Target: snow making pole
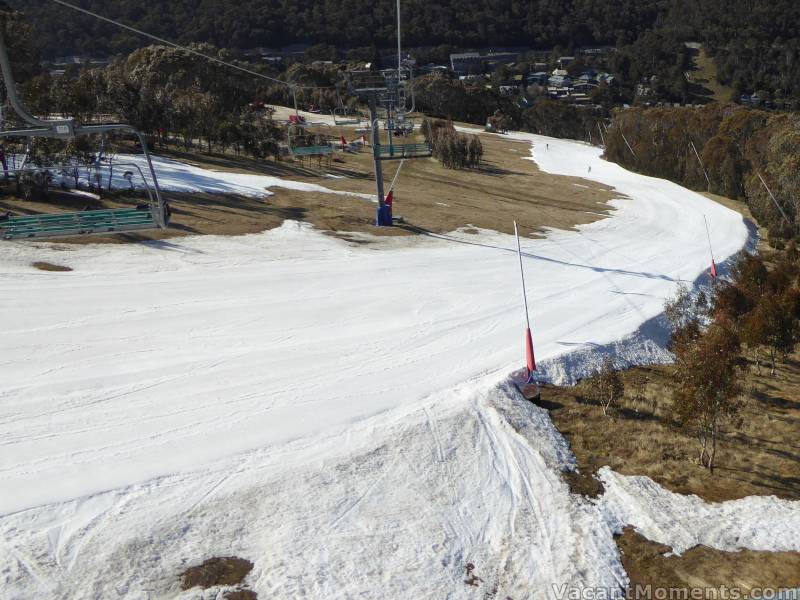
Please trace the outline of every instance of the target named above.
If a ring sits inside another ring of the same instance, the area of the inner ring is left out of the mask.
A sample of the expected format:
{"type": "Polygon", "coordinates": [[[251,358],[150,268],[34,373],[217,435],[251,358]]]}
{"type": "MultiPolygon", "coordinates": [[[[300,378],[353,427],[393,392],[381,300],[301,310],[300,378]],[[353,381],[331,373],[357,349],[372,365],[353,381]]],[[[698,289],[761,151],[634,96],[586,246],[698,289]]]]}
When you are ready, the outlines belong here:
{"type": "Polygon", "coordinates": [[[707,181],[708,189],[709,193],[711,190],[711,185],[709,176],[705,168],[701,158],[699,154],[693,141],[690,139],[690,145],[700,165],[704,175],[707,181]]]}
{"type": "Polygon", "coordinates": [[[710,274],[713,282],[715,282],[717,278],[717,271],[714,257],[713,252],[707,220],[704,213],[704,220],[707,236],[710,253],[711,261],[711,265],[710,274]]]}
{"type": "Polygon", "coordinates": [[[632,154],[637,161],[638,157],[633,149],[629,143],[623,132],[620,129],[621,136],[622,136],[625,143],[629,150],[632,154]]]}
{"type": "Polygon", "coordinates": [[[526,321],[525,344],[526,352],[527,384],[534,383],[533,375],[536,369],[532,340],[526,290],[525,284],[524,273],[519,235],[516,221],[514,221],[514,229],[517,245],[519,263],[523,298],[526,321]]]}
{"type": "Polygon", "coordinates": [[[778,210],[787,224],[791,227],[792,224],[788,217],[780,205],[768,186],[766,182],[759,172],[756,173],[759,179],[778,210]]]}

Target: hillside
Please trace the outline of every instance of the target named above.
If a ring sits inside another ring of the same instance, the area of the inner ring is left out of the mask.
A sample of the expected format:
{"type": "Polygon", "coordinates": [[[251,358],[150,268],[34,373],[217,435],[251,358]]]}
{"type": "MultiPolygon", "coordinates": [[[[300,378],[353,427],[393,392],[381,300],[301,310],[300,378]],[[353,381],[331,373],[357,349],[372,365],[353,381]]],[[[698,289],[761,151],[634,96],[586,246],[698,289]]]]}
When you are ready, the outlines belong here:
{"type": "MultiPolygon", "coordinates": [[[[523,400],[508,378],[520,367],[522,320],[514,237],[486,230],[380,239],[362,234],[339,240],[293,219],[270,231],[244,236],[199,235],[137,244],[75,246],[10,242],[0,247],[5,271],[0,287],[7,311],[6,401],[0,405],[2,487],[15,493],[0,497],[0,558],[7,566],[3,587],[10,597],[89,599],[125,590],[131,597],[198,598],[199,590],[180,592],[179,574],[211,558],[237,556],[252,563],[246,598],[359,597],[525,598],[562,583],[619,591],[628,581],[612,534],[647,517],[651,488],[609,470],[607,503],[598,505],[572,494],[560,474],[576,461],[544,410],[523,400]],[[36,260],[73,270],[41,271],[31,265],[36,260]],[[623,493],[633,498],[628,511],[615,500],[623,493]]],[[[508,148],[529,145],[512,160],[523,173],[533,157],[540,172],[559,177],[563,192],[586,185],[614,188],[611,215],[573,230],[551,230],[544,239],[522,240],[540,377],[561,382],[584,376],[606,352],[635,363],[664,359],[664,351],[645,324],[658,315],[678,279],[700,277],[709,263],[701,215],[715,223],[710,235],[721,263],[741,249],[749,234],[740,215],[678,185],[632,173],[601,159],[600,149],[576,142],[518,134],[492,137],[508,148]]],[[[782,499],[758,500],[784,519],[771,521],[770,534],[737,542],[755,550],[797,550],[799,524],[782,499]]],[[[678,497],[662,513],[661,530],[702,534],[678,497]]],[[[224,174],[182,168],[207,190],[235,184],[224,174]]],[[[744,506],[735,515],[756,532],[763,512],[744,506]]],[[[735,541],[722,534],[707,543],[726,551],[735,541]]],[[[217,585],[205,598],[243,591],[217,585]]],[[[685,550],[682,538],[655,540],[685,550]]],[[[507,202],[499,193],[486,212],[507,202]]],[[[359,199],[323,196],[338,204],[359,199]]],[[[285,176],[281,187],[301,187],[285,176]]],[[[169,186],[183,185],[172,172],[169,186]]]]}
{"type": "MultiPolygon", "coordinates": [[[[432,3],[421,0],[403,1],[403,34],[405,47],[433,47],[447,45],[434,54],[442,59],[451,48],[511,46],[569,52],[581,46],[608,44],[623,50],[652,33],[663,36],[662,51],[674,55],[685,40],[700,40],[720,67],[720,81],[739,90],[779,90],[788,97],[796,97],[800,75],[795,57],[800,47],[800,37],[794,25],[800,20],[798,4],[790,0],[762,3],[753,11],[750,2],[714,0],[539,0],[527,3],[499,0],[488,2],[454,0],[432,3]]],[[[132,0],[84,0],[80,5],[149,32],[183,43],[210,43],[220,48],[245,49],[258,47],[279,48],[293,43],[335,45],[340,52],[360,48],[354,55],[366,58],[395,44],[395,10],[393,1],[357,2],[350,0],[329,0],[322,4],[298,0],[225,2],[221,0],[136,2],[132,0]]],[[[24,0],[6,0],[10,6],[29,13],[40,48],[46,58],[68,54],[101,55],[127,53],[143,44],[138,36],[46,0],[32,4],[24,0]]],[[[326,48],[317,54],[326,59],[336,49],[326,48]]],[[[651,59],[632,53],[624,60],[651,59]]]]}

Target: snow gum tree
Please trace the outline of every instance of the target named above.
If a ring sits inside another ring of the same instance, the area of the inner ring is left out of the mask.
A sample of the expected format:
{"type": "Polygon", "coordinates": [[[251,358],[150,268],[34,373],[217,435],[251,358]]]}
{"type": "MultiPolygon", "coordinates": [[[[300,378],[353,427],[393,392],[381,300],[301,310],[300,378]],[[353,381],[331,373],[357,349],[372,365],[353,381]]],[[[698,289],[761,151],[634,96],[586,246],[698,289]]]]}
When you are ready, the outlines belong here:
{"type": "Polygon", "coordinates": [[[765,345],[768,349],[771,366],[771,375],[775,376],[776,358],[784,356],[793,350],[797,337],[797,323],[794,313],[796,302],[794,289],[780,295],[772,293],[763,296],[756,307],[748,316],[742,326],[742,337],[746,344],[756,351],[756,361],[758,367],[758,348],[765,345]]]}
{"type": "Polygon", "coordinates": [[[713,323],[695,339],[675,348],[675,386],[672,397],[677,420],[698,439],[699,447],[699,463],[713,473],[719,436],[724,423],[736,416],[742,406],[739,397],[741,390],[738,358],[740,342],[730,322],[722,320],[713,323]]]}
{"type": "Polygon", "coordinates": [[[624,395],[624,383],[619,373],[616,368],[614,361],[611,357],[606,357],[603,361],[600,367],[588,381],[588,396],[601,405],[604,415],[608,415],[608,409],[619,399],[624,395]]]}

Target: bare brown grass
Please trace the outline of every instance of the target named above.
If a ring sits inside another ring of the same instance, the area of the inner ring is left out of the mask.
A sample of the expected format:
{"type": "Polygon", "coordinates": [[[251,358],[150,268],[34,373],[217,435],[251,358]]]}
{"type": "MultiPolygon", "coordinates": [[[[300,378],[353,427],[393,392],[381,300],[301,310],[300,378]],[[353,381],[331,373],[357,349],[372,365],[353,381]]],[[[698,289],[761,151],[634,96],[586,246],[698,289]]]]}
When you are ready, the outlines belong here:
{"type": "Polygon", "coordinates": [[[746,403],[741,424],[728,426],[721,439],[717,466],[713,475],[698,464],[698,443],[675,423],[671,402],[672,374],[670,366],[655,366],[636,368],[622,373],[627,388],[625,397],[604,417],[602,407],[585,399],[585,384],[569,387],[546,387],[542,392],[543,404],[549,408],[553,422],[569,441],[582,473],[593,473],[606,464],[618,472],[629,475],[647,475],[666,488],[682,494],[695,494],[709,501],[724,501],[752,495],[771,495],[794,500],[800,499],[800,440],[796,434],[800,425],[800,354],[795,354],[780,364],[774,378],[764,368],[759,375],[753,363],[749,364],[746,403]],[[633,398],[630,392],[632,379],[646,377],[649,382],[642,398],[633,398]]]}
{"type": "MultiPolygon", "coordinates": [[[[602,407],[585,399],[585,384],[569,387],[544,387],[541,403],[549,409],[554,424],[568,440],[577,459],[578,471],[565,477],[573,492],[592,497],[602,493],[602,485],[593,475],[606,464],[623,475],[647,475],[669,490],[683,494],[695,494],[708,501],[718,502],[753,495],[772,495],[791,500],[800,500],[800,440],[797,433],[800,428],[800,352],[781,362],[774,378],[765,368],[759,373],[752,362],[748,365],[747,400],[741,423],[730,424],[722,436],[714,475],[698,464],[698,443],[675,423],[670,397],[673,384],[671,366],[654,366],[631,369],[622,373],[626,386],[626,396],[604,417],[602,407]],[[647,379],[644,393],[634,395],[632,382],[647,379]]],[[[665,556],[671,549],[650,541],[628,529],[617,541],[632,584],[693,588],[739,587],[744,590],[765,586],[800,586],[800,552],[725,552],[698,546],[680,556],[665,556]]]]}
{"type": "Polygon", "coordinates": [[[650,541],[629,528],[616,540],[622,555],[623,565],[631,580],[630,589],[635,589],[638,585],[687,590],[691,593],[684,597],[693,598],[694,590],[705,590],[701,597],[717,599],[724,597],[721,593],[723,586],[729,590],[733,588],[747,594],[758,588],[787,588],[800,587],[800,554],[788,552],[761,552],[745,550],[737,552],[720,552],[699,545],[678,556],[664,556],[672,550],[665,546],[650,541]]]}
{"type": "MultiPolygon", "coordinates": [[[[526,235],[541,235],[547,227],[567,229],[603,218],[608,210],[607,201],[619,195],[596,183],[542,173],[532,161],[523,159],[529,156],[529,145],[497,135],[482,136],[485,152],[485,163],[476,170],[446,170],[433,157],[406,161],[397,180],[394,214],[403,218],[405,224],[392,228],[375,228],[375,204],[365,198],[273,188],[269,197],[255,198],[234,195],[166,193],[173,212],[172,226],[166,231],[69,238],[62,240],[69,243],[122,242],[168,238],[190,234],[236,235],[259,232],[279,226],[286,218],[307,221],[322,230],[337,232],[367,232],[379,235],[411,235],[429,232],[444,233],[463,227],[478,227],[512,233],[512,222],[517,219],[526,235]]],[[[168,156],[207,168],[224,171],[271,175],[293,180],[318,184],[337,191],[374,194],[371,154],[368,148],[359,154],[337,154],[328,166],[312,161],[258,161],[233,155],[166,152],[168,156]]],[[[0,211],[9,210],[18,214],[80,210],[82,202],[57,193],[44,202],[25,202],[7,195],[0,195],[0,211]]],[[[121,194],[103,199],[102,205],[107,207],[130,206],[130,199],[121,194]]],[[[391,161],[384,164],[387,189],[400,162],[391,161]]]]}

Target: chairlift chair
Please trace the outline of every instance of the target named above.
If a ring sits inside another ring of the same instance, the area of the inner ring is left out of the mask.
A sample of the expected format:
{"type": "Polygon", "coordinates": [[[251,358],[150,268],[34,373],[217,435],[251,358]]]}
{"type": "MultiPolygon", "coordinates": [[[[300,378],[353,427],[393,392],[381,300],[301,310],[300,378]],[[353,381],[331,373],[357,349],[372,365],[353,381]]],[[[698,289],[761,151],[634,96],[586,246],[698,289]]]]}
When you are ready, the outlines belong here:
{"type": "Polygon", "coordinates": [[[359,115],[352,115],[347,113],[347,109],[344,107],[337,107],[331,112],[335,126],[356,125],[361,124],[361,119],[359,115]]]}
{"type": "MultiPolygon", "coordinates": [[[[161,194],[157,178],[144,137],[139,131],[127,124],[80,125],[72,119],[44,120],[30,114],[18,96],[2,31],[0,27],[0,68],[5,83],[7,98],[12,108],[25,123],[25,127],[0,131],[0,138],[23,138],[29,141],[38,138],[49,138],[65,140],[87,135],[102,135],[114,131],[133,133],[139,141],[146,160],[153,187],[152,193],[146,179],[142,175],[148,194],[148,203],[134,208],[91,210],[86,211],[9,217],[0,221],[0,238],[7,239],[57,237],[164,228],[168,226],[170,214],[168,206],[161,194]]],[[[49,185],[47,179],[53,176],[50,167],[30,169],[24,161],[21,169],[16,169],[17,180],[31,178],[38,185],[49,185]]]]}

